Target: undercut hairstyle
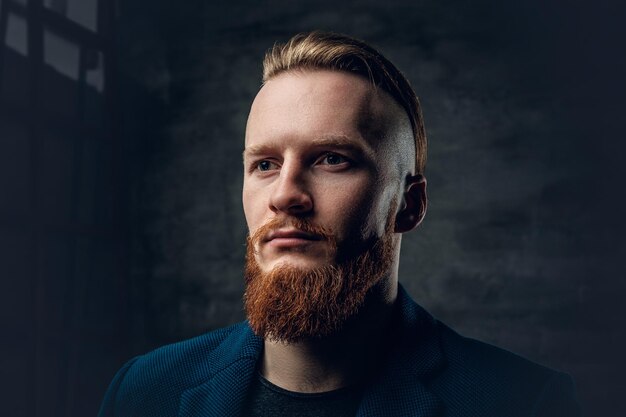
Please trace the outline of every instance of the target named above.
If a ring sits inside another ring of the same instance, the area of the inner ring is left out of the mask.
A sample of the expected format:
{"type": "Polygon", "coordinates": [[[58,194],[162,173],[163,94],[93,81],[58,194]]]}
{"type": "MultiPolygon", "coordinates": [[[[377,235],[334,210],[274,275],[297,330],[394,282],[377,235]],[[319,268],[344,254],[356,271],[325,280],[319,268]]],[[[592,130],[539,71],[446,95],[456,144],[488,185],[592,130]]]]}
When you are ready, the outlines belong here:
{"type": "Polygon", "coordinates": [[[282,73],[293,70],[322,69],[343,71],[361,76],[369,80],[375,88],[380,88],[388,93],[405,111],[410,121],[414,137],[416,154],[415,161],[416,174],[423,175],[426,162],[427,143],[423,119],[418,98],[406,77],[393,64],[374,48],[364,42],[346,35],[329,32],[314,31],[306,33],[297,34],[284,44],[276,44],[267,51],[263,63],[263,83],[282,73]]]}

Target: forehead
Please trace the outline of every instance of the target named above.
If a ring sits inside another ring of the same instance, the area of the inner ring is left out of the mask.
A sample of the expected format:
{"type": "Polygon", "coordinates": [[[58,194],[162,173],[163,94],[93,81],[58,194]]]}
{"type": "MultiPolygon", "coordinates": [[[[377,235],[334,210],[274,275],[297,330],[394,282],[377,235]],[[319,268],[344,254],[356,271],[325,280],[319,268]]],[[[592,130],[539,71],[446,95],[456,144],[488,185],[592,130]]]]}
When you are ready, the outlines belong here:
{"type": "Polygon", "coordinates": [[[314,141],[327,137],[338,137],[347,138],[375,148],[376,144],[370,134],[375,121],[383,118],[381,112],[384,107],[379,92],[375,91],[369,82],[362,77],[338,71],[318,70],[320,71],[291,71],[278,75],[267,82],[258,93],[251,108],[246,131],[246,148],[268,141],[285,144],[295,143],[296,139],[314,141]]]}

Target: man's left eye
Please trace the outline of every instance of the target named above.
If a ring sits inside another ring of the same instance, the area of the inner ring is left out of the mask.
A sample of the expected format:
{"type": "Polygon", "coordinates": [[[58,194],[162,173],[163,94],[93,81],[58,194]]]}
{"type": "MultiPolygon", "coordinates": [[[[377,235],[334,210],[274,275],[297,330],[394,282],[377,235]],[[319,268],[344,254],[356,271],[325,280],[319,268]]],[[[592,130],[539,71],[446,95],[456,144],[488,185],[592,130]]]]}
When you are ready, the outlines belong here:
{"type": "Polygon", "coordinates": [[[321,161],[323,165],[338,165],[347,162],[347,158],[344,157],[340,155],[332,153],[329,153],[325,155],[321,161]]]}

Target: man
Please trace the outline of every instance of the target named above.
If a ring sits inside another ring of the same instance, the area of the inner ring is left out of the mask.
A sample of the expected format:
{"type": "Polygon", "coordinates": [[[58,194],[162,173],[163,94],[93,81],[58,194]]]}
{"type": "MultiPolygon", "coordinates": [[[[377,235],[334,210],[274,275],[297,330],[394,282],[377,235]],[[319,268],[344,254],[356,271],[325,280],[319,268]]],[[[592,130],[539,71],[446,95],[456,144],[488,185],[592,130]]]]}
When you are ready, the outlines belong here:
{"type": "Polygon", "coordinates": [[[245,302],[248,321],[136,357],[123,367],[110,385],[100,412],[101,416],[572,416],[579,414],[570,378],[492,346],[459,336],[415,304],[397,282],[401,236],[421,223],[426,210],[425,135],[418,100],[405,77],[371,46],[342,35],[315,32],[299,35],[269,51],[264,62],[264,82],[251,107],[245,137],[243,205],[249,229],[245,302]]]}

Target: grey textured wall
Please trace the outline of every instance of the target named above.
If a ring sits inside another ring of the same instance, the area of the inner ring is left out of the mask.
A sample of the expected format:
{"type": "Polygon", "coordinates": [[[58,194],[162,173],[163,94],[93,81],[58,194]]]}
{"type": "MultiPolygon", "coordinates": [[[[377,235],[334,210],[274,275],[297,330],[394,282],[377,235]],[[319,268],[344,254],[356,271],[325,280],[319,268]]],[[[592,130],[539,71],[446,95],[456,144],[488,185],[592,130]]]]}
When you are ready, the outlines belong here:
{"type": "Polygon", "coordinates": [[[574,375],[587,415],[621,416],[616,402],[626,386],[622,379],[624,336],[624,223],[622,97],[624,58],[617,49],[619,7],[603,3],[520,2],[506,6],[498,2],[427,1],[353,2],[182,2],[127,0],[120,2],[120,65],[122,77],[123,131],[132,148],[132,271],[131,318],[135,352],[242,320],[242,270],[246,230],[240,201],[242,148],[245,122],[249,106],[260,84],[260,64],[265,48],[302,30],[323,29],[348,33],[374,44],[406,73],[422,100],[429,138],[428,178],[431,203],[425,224],[404,239],[400,279],[415,299],[461,333],[496,344],[574,375]]]}

